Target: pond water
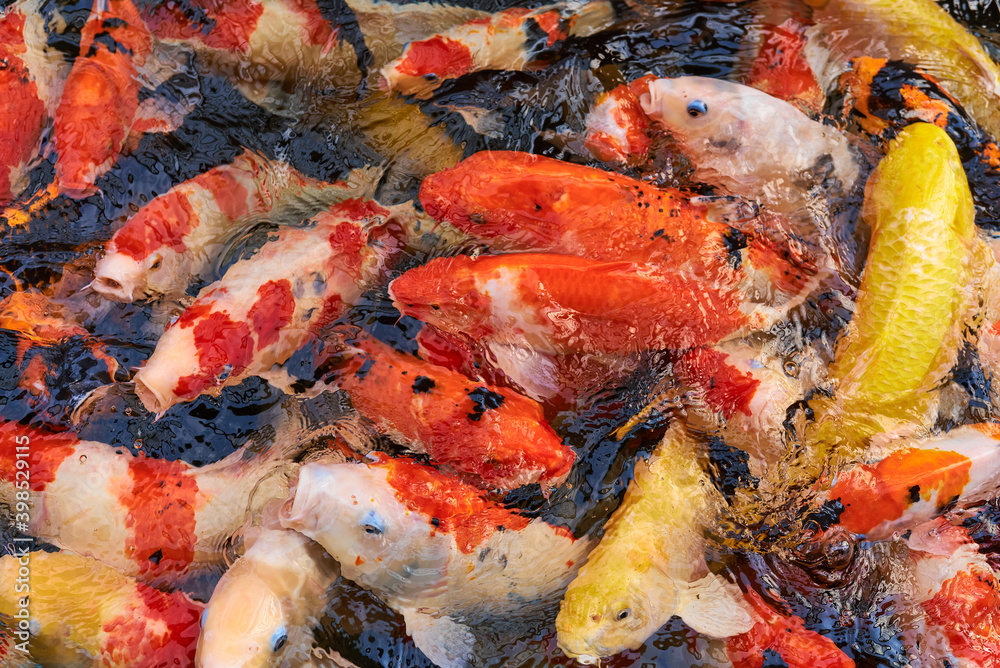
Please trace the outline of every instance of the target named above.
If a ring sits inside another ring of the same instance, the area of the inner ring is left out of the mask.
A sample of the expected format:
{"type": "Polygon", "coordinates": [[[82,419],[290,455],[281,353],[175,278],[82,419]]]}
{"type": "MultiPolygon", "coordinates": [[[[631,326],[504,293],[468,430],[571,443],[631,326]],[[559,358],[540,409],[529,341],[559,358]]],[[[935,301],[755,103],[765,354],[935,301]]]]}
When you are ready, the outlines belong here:
{"type": "MultiPolygon", "coordinates": [[[[571,38],[546,53],[547,66],[530,72],[483,71],[444,82],[428,101],[378,92],[374,74],[386,51],[400,47],[366,38],[365,19],[347,0],[318,0],[320,12],[353,45],[369,78],[327,100],[274,114],[245,98],[231,78],[195,59],[163,85],[162,95],[195,102],[177,130],[140,135],[96,182],[98,193],[79,199],[62,196],[34,209],[27,225],[0,224],[0,300],[29,287],[47,292],[85,332],[42,343],[12,329],[0,329],[0,415],[5,420],[71,429],[82,437],[153,457],[205,465],[229,455],[276,418],[287,396],[259,377],[173,407],[157,419],[143,408],[129,381],[150,354],[179,305],[152,302],[116,303],[86,289],[107,240],[142,205],[183,181],[232,160],[245,149],[287,162],[306,176],[332,181],[370,163],[386,168],[375,198],[385,205],[417,201],[422,178],[486,149],[525,151],[610,169],[581,149],[585,118],[597,94],[646,74],[741,79],[756,49],[762,14],[808,16],[809,7],[787,0],[730,3],[659,0],[617,2],[614,25],[590,37],[571,38]],[[118,362],[112,374],[103,354],[118,362]]],[[[597,536],[627,489],[636,457],[653,449],[668,426],[668,413],[652,415],[619,441],[614,432],[644,407],[669,367],[669,356],[647,352],[624,378],[581,394],[572,405],[548,403],[545,417],[577,456],[567,481],[546,495],[535,485],[492,496],[512,508],[570,530],[576,536],[597,536]]],[[[902,600],[893,584],[891,544],[858,541],[849,573],[833,574],[831,584],[800,566],[770,555],[759,540],[742,540],[734,528],[718,527],[707,558],[713,570],[725,571],[751,589],[779,591],[791,613],[834,642],[860,666],[905,666],[909,658],[899,619],[902,600]]],[[[314,633],[316,648],[332,650],[361,667],[432,665],[407,635],[402,618],[370,592],[341,578],[314,633]]],[[[835,232],[846,289],[819,291],[771,332],[782,341],[785,367],[794,370],[806,349],[826,361],[854,306],[848,295],[861,278],[867,231],[857,223],[861,197],[829,203],[837,211],[835,232]]],[[[729,666],[724,642],[699,636],[675,617],[640,648],[606,659],[605,666],[729,666]]],[[[421,323],[396,311],[384,285],[368,291],[343,320],[402,350],[414,352],[421,323]]],[[[495,655],[479,657],[482,666],[574,665],[555,645],[554,610],[524,637],[498,639],[495,655]]],[[[640,168],[619,170],[660,184],[712,192],[690,180],[690,166],[666,137],[656,138],[657,156],[640,168]]],[[[972,397],[938,426],[988,420],[992,415],[987,377],[976,363],[960,360],[953,375],[972,397]]],[[[941,4],[983,41],[994,58],[1000,57],[1000,3],[950,0],[941,4]]],[[[42,2],[40,11],[61,17],[66,29],[50,32],[49,41],[70,62],[79,55],[80,33],[93,8],[89,0],[42,2]]],[[[230,240],[223,258],[187,290],[190,297],[223,274],[231,264],[255,250],[283,221],[271,221],[230,240]]],[[[706,463],[721,490],[743,487],[748,477],[741,453],[719,442],[706,453],[706,463]]],[[[53,180],[55,154],[48,136],[24,192],[11,206],[21,209],[53,180]]],[[[969,523],[985,550],[997,547],[997,507],[987,504],[969,523]]],[[[531,3],[519,0],[457,0],[457,4],[490,12],[531,3]]],[[[184,590],[204,599],[219,573],[184,584],[184,590]]],[[[399,269],[423,264],[433,255],[455,252],[443,245],[433,252],[413,251],[399,269]]],[[[309,373],[313,362],[308,348],[288,362],[293,372],[309,373]]],[[[826,107],[828,123],[846,125],[832,96],[826,107]]],[[[6,521],[0,547],[19,536],[6,521]]],[[[784,665],[776,655],[767,654],[764,666],[784,665]]],[[[155,10],[154,0],[144,0],[143,13],[155,10]]],[[[779,517],[763,529],[781,527],[779,517]]]]}

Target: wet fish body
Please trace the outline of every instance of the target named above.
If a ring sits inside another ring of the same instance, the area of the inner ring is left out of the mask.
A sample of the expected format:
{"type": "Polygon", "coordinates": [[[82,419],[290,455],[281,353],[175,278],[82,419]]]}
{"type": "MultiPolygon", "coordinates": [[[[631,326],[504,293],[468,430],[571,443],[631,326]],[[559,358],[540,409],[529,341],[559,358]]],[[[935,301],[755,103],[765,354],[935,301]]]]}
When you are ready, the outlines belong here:
{"type": "Polygon", "coordinates": [[[537,67],[539,54],[571,36],[586,36],[609,26],[614,16],[611,4],[602,0],[595,0],[577,9],[565,4],[548,5],[532,10],[521,8],[507,9],[482,19],[475,19],[423,40],[411,42],[405,47],[401,56],[381,69],[380,87],[427,99],[445,81],[470,73],[485,70],[523,70],[537,67]]]}
{"type": "Polygon", "coordinates": [[[590,546],[587,540],[574,540],[567,532],[519,515],[486,500],[478,490],[425,466],[403,459],[382,457],[371,463],[307,464],[301,469],[294,496],[282,512],[282,524],[313,538],[341,563],[342,575],[371,590],[406,619],[407,632],[430,659],[444,668],[466,666],[473,657],[475,638],[471,630],[485,619],[498,616],[512,622],[533,608],[557,597],[572,577],[590,546]]]}
{"type": "Polygon", "coordinates": [[[265,217],[279,217],[295,208],[311,212],[347,198],[364,189],[343,182],[327,183],[304,176],[285,163],[273,162],[245,150],[231,163],[217,167],[175,186],[139,210],[107,243],[104,257],[96,264],[94,288],[109,298],[127,302],[164,295],[180,296],[194,277],[204,275],[224,246],[240,228],[265,217]]]}
{"type": "Polygon", "coordinates": [[[347,200],[315,216],[310,227],[284,228],[273,241],[268,242],[257,254],[230,267],[223,278],[202,290],[196,300],[162,335],[152,355],[134,377],[137,392],[147,410],[161,414],[178,402],[189,401],[206,392],[215,393],[284,362],[316,331],[340,317],[380,275],[388,258],[398,249],[392,237],[378,238],[377,227],[389,222],[392,212],[372,201],[347,200]]]}
{"type": "Polygon", "coordinates": [[[560,483],[569,472],[575,456],[546,422],[541,405],[510,389],[472,380],[457,372],[399,352],[372,338],[355,340],[350,361],[332,374],[331,383],[349,395],[356,410],[375,424],[378,430],[396,438],[412,450],[427,453],[436,462],[447,466],[478,486],[512,489],[524,484],[538,483],[547,488],[560,483]]]}
{"type": "Polygon", "coordinates": [[[20,653],[21,643],[30,651],[32,659],[47,665],[70,666],[102,666],[108,668],[152,668],[166,664],[191,665],[194,659],[202,606],[180,592],[166,593],[134,580],[95,560],[70,553],[31,552],[18,550],[16,554],[0,557],[0,612],[8,618],[26,622],[11,639],[13,657],[20,653]]]}
{"type": "Polygon", "coordinates": [[[3,450],[4,477],[0,482],[0,499],[17,510],[18,493],[28,490],[31,510],[24,519],[32,536],[98,560],[126,576],[153,583],[174,582],[199,569],[222,566],[224,543],[268,500],[287,495],[288,479],[295,467],[280,456],[285,453],[278,447],[253,459],[245,448],[214,464],[198,468],[181,461],[168,461],[130,454],[99,442],[81,440],[69,433],[53,433],[9,422],[0,425],[0,429],[10,445],[3,450]],[[18,461],[28,462],[30,476],[26,479],[18,461]]]}
{"type": "Polygon", "coordinates": [[[605,162],[638,165],[644,163],[648,158],[652,140],[648,137],[649,121],[639,102],[639,96],[646,91],[649,80],[653,79],[652,75],[647,75],[627,85],[623,84],[598,96],[585,120],[586,131],[585,146],[597,158],[605,162]]]}
{"type": "Polygon", "coordinates": [[[648,92],[640,97],[642,108],[655,124],[672,134],[695,167],[694,178],[699,181],[721,187],[731,194],[758,199],[769,208],[787,211],[801,207],[811,188],[833,186],[850,191],[859,176],[859,167],[846,138],[836,129],[813,121],[791,104],[750,87],[726,81],[701,77],[660,78],[649,84],[648,92]]]}

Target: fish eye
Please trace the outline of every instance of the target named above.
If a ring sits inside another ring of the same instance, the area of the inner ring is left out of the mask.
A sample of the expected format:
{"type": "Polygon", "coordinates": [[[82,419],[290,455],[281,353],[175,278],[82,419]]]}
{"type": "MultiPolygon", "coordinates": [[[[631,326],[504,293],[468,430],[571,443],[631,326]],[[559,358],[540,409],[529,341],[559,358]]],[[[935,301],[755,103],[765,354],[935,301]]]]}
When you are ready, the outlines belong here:
{"type": "Polygon", "coordinates": [[[154,256],[154,260],[150,266],[150,270],[155,270],[159,269],[162,263],[162,257],[158,255],[154,256]]]}
{"type": "Polygon", "coordinates": [[[433,73],[430,73],[423,75],[423,79],[431,83],[437,83],[439,80],[439,76],[433,73]]]}
{"type": "Polygon", "coordinates": [[[617,613],[616,617],[616,621],[622,621],[628,618],[630,614],[630,610],[628,608],[624,608],[617,613]]]}
{"type": "Polygon", "coordinates": [[[383,535],[385,529],[384,522],[379,514],[374,511],[369,511],[361,521],[361,527],[367,535],[378,536],[383,535]]]}
{"type": "Polygon", "coordinates": [[[707,104],[701,100],[693,100],[688,104],[687,109],[688,115],[694,118],[701,116],[707,113],[708,109],[707,104]]]}
{"type": "Polygon", "coordinates": [[[277,629],[272,637],[272,641],[271,645],[272,652],[276,652],[282,648],[287,643],[288,637],[287,631],[283,626],[282,628],[277,629]]]}

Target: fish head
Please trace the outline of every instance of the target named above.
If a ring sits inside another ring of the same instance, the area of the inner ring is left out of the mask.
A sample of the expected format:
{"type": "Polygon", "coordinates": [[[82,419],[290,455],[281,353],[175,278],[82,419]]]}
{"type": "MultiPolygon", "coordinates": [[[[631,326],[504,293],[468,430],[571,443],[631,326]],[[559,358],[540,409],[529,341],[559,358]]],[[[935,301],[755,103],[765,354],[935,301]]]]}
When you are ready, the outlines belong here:
{"type": "Polygon", "coordinates": [[[487,334],[488,323],[492,310],[491,299],[480,290],[475,277],[469,269],[474,260],[467,256],[458,256],[450,258],[437,258],[424,265],[411,269],[392,281],[388,290],[396,306],[402,313],[436,326],[446,332],[473,336],[487,334]]]}
{"type": "Polygon", "coordinates": [[[267,580],[238,561],[224,576],[215,590],[202,618],[202,628],[196,655],[196,667],[201,668],[261,668],[275,664],[276,658],[285,646],[292,626],[286,616],[282,599],[267,580]]]}
{"type": "Polygon", "coordinates": [[[387,481],[387,469],[360,463],[310,463],[300,468],[292,497],[280,513],[283,527],[298,531],[318,542],[340,563],[343,576],[382,592],[424,587],[437,582],[448,559],[450,546],[455,542],[437,531],[428,518],[407,508],[397,497],[387,481]]]}
{"type": "Polygon", "coordinates": [[[383,90],[397,90],[404,94],[413,95],[419,99],[428,99],[435,90],[441,86],[443,82],[470,72],[473,68],[473,55],[468,45],[462,40],[436,35],[428,39],[407,43],[401,57],[383,67],[380,73],[379,87],[383,90]]]}
{"type": "Polygon", "coordinates": [[[730,82],[702,77],[658,78],[649,84],[648,91],[641,94],[640,103],[644,111],[651,119],[673,135],[695,159],[700,151],[718,152],[723,151],[733,153],[742,145],[747,129],[748,120],[744,102],[751,89],[730,82]]]}
{"type": "Polygon", "coordinates": [[[650,585],[642,570],[632,569],[629,564],[622,564],[622,568],[607,572],[600,578],[585,578],[586,565],[579,578],[571,584],[561,604],[556,623],[558,644],[565,654],[586,665],[597,664],[601,658],[609,657],[624,651],[637,649],[658,629],[666,622],[655,597],[667,595],[670,589],[650,585]]]}
{"type": "Polygon", "coordinates": [[[146,293],[147,281],[146,263],[142,260],[138,260],[125,253],[119,252],[111,252],[104,256],[97,264],[94,271],[95,277],[92,285],[95,290],[106,297],[122,302],[129,303],[146,293]]]}

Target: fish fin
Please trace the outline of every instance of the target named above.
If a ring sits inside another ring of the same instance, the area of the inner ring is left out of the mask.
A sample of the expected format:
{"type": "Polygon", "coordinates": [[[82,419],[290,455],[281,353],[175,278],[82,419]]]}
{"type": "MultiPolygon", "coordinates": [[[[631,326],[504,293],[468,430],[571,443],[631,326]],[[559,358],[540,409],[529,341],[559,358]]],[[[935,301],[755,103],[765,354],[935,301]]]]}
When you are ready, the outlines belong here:
{"type": "Polygon", "coordinates": [[[609,27],[615,21],[615,13],[611,3],[604,0],[596,0],[581,7],[573,18],[573,23],[568,32],[572,37],[588,37],[609,27]]]}
{"type": "Polygon", "coordinates": [[[147,98],[140,103],[129,133],[134,136],[145,133],[169,133],[174,131],[182,125],[186,116],[192,109],[185,101],[173,102],[162,97],[156,96],[147,98]]]}
{"type": "Polygon", "coordinates": [[[487,342],[486,346],[492,358],[491,362],[524,391],[529,397],[538,401],[543,401],[557,395],[560,390],[560,386],[557,367],[549,355],[536,351],[529,346],[515,343],[487,342]]]}
{"type": "Polygon", "coordinates": [[[469,627],[459,623],[447,616],[436,617],[412,608],[406,608],[401,611],[406,624],[407,632],[413,639],[415,644],[429,659],[442,668],[466,668],[474,657],[473,651],[476,640],[469,627]]]}
{"type": "Polygon", "coordinates": [[[971,61],[979,72],[991,91],[995,95],[1000,95],[1000,80],[995,69],[991,68],[992,63],[984,63],[980,54],[976,54],[964,45],[953,40],[953,45],[971,61]]]}
{"type": "Polygon", "coordinates": [[[739,587],[727,581],[719,575],[710,574],[680,589],[677,614],[692,630],[710,637],[725,638],[744,633],[753,627],[754,621],[742,600],[742,593],[739,587]]]}

